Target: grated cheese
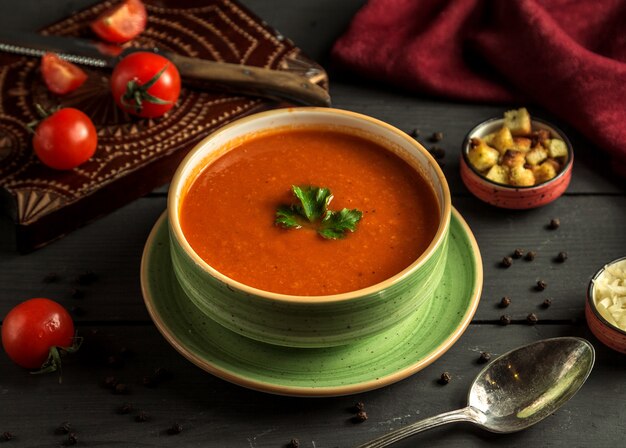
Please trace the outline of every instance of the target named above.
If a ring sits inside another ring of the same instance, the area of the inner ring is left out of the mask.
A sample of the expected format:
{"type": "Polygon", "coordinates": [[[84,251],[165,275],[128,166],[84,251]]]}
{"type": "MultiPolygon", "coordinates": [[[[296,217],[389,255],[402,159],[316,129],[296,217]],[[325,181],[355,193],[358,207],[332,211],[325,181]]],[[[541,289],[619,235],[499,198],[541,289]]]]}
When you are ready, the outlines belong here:
{"type": "Polygon", "coordinates": [[[594,302],[598,311],[606,321],[626,332],[626,258],[604,267],[604,271],[594,280],[593,293],[594,302]]]}

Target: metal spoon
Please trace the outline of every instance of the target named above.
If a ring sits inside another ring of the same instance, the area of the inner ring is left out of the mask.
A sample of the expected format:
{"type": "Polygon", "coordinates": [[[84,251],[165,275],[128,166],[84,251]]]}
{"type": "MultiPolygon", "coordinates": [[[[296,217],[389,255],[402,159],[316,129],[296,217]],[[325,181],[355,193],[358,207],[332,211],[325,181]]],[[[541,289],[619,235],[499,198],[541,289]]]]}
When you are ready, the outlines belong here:
{"type": "Polygon", "coordinates": [[[595,360],[595,353],[592,345],[584,339],[572,337],[561,337],[538,341],[511,351],[497,358],[482,370],[473,382],[468,397],[468,406],[462,409],[441,414],[406,426],[359,446],[358,448],[379,448],[387,446],[414,434],[445,424],[455,422],[470,422],[494,433],[508,433],[525,429],[540,421],[555,411],[572,397],[584,383],[591,371],[595,360]]]}

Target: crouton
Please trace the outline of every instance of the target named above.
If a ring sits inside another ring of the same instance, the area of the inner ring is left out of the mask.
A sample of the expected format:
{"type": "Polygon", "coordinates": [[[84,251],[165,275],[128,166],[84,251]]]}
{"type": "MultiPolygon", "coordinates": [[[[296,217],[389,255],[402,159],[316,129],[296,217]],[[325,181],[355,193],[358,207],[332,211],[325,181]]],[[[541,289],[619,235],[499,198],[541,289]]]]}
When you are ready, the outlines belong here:
{"type": "MultiPolygon", "coordinates": [[[[478,140],[477,144],[471,147],[468,152],[468,158],[472,166],[477,170],[482,172],[490,168],[498,162],[499,152],[486,144],[482,140],[476,139],[478,140]]],[[[475,144],[473,140],[471,144],[475,144]]]]}
{"type": "Polygon", "coordinates": [[[547,147],[548,153],[551,158],[567,157],[568,153],[567,147],[564,141],[559,139],[553,139],[548,140],[547,147]]]}
{"type": "Polygon", "coordinates": [[[543,145],[544,149],[546,145],[551,136],[550,132],[546,129],[538,129],[532,133],[531,136],[532,142],[533,142],[531,146],[543,145]]]}
{"type": "Polygon", "coordinates": [[[526,161],[525,155],[523,152],[510,149],[506,151],[502,157],[501,164],[510,168],[514,166],[518,166],[519,165],[523,166],[526,161]]]}
{"type": "Polygon", "coordinates": [[[488,134],[483,137],[482,136],[482,141],[483,141],[488,145],[494,147],[493,141],[497,133],[495,132],[488,134]]]}
{"type": "Polygon", "coordinates": [[[533,166],[532,170],[535,177],[535,182],[538,183],[544,182],[551,179],[555,177],[557,173],[557,171],[554,166],[549,159],[542,163],[542,164],[537,166],[533,166]]]}
{"type": "Polygon", "coordinates": [[[511,167],[510,172],[509,181],[511,185],[516,186],[533,186],[535,183],[535,177],[532,170],[528,169],[523,166],[518,166],[511,167]]]}
{"type": "Polygon", "coordinates": [[[538,165],[545,161],[548,156],[548,153],[542,146],[538,145],[530,150],[530,151],[526,153],[526,162],[531,165],[538,165]]]}
{"type": "Polygon", "coordinates": [[[554,159],[550,158],[547,158],[543,163],[543,164],[547,164],[545,163],[552,165],[557,173],[560,172],[561,168],[562,168],[562,164],[558,161],[554,159]]]}
{"type": "Polygon", "coordinates": [[[507,111],[504,114],[504,126],[508,128],[513,136],[528,136],[531,132],[531,119],[529,113],[526,108],[518,108],[520,109],[507,111]]]}
{"type": "Polygon", "coordinates": [[[513,149],[517,150],[518,151],[526,152],[530,150],[531,148],[532,141],[530,138],[522,137],[514,137],[513,140],[513,149]]]}
{"type": "Polygon", "coordinates": [[[502,155],[508,149],[514,149],[514,141],[511,132],[507,126],[503,126],[500,130],[496,132],[489,146],[495,147],[502,155]]]}
{"type": "Polygon", "coordinates": [[[490,169],[485,176],[488,179],[496,183],[504,184],[508,184],[509,172],[508,167],[500,165],[493,165],[490,169]]]}

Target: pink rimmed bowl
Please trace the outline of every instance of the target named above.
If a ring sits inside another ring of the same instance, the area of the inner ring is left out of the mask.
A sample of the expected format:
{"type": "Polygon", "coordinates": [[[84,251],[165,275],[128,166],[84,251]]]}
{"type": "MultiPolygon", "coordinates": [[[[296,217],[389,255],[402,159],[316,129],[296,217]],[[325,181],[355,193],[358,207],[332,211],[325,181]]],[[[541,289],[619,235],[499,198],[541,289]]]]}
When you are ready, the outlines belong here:
{"type": "Polygon", "coordinates": [[[536,118],[532,119],[532,130],[547,130],[554,137],[562,139],[568,148],[568,156],[560,172],[553,178],[545,182],[532,186],[524,187],[510,186],[494,182],[484,176],[471,165],[468,158],[471,139],[476,137],[481,138],[500,129],[505,121],[501,118],[494,118],[483,122],[474,127],[465,137],[460,160],[460,173],[463,182],[470,192],[483,201],[497,207],[509,209],[529,209],[543,206],[559,198],[566,190],[571,180],[574,155],[572,146],[566,135],[554,125],[536,118]]]}
{"type": "Polygon", "coordinates": [[[626,331],[614,325],[602,316],[596,305],[595,294],[595,286],[598,279],[604,273],[608,266],[626,260],[626,257],[622,257],[608,263],[595,273],[590,282],[588,287],[585,308],[585,315],[588,326],[592,332],[602,343],[616,351],[626,354],[626,331]]]}

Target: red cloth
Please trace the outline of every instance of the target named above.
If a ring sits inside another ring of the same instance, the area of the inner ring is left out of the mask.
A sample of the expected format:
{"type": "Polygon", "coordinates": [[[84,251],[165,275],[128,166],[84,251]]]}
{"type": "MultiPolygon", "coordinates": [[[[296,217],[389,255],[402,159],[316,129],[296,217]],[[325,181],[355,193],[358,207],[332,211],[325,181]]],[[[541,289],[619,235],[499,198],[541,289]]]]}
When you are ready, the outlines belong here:
{"type": "Polygon", "coordinates": [[[597,145],[610,153],[617,169],[626,175],[626,0],[370,0],[357,14],[346,33],[335,43],[332,53],[334,62],[341,67],[374,79],[381,80],[418,92],[438,95],[451,99],[487,102],[517,102],[520,106],[535,103],[572,125],[597,145]]]}

